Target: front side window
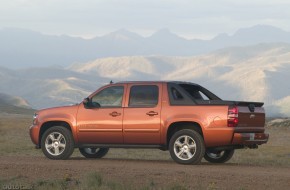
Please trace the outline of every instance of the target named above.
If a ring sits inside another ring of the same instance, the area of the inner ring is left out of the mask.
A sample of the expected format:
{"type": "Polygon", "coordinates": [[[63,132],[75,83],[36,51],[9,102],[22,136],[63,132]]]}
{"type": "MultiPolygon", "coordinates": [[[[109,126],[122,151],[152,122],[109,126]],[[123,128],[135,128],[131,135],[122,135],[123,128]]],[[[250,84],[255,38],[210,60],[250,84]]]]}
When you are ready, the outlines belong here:
{"type": "Polygon", "coordinates": [[[100,107],[122,107],[122,98],[123,100],[124,87],[122,86],[113,86],[111,87],[107,87],[109,88],[104,89],[95,95],[92,99],[92,103],[98,103],[102,106],[100,107]]]}
{"type": "Polygon", "coordinates": [[[135,85],[137,86],[132,86],[130,91],[129,106],[130,107],[153,107],[157,105],[158,103],[158,87],[154,85],[135,85]]]}

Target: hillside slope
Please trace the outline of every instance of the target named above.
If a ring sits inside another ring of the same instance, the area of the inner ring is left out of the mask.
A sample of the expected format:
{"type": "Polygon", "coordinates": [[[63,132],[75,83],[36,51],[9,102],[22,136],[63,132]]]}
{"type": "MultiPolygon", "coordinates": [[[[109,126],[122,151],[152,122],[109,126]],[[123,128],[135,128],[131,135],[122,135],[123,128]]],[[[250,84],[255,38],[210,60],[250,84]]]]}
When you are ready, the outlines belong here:
{"type": "Polygon", "coordinates": [[[17,96],[13,96],[2,93],[0,93],[0,113],[15,114],[33,114],[34,111],[28,103],[27,101],[22,98],[17,96]]]}
{"type": "Polygon", "coordinates": [[[244,47],[235,47],[223,49],[210,53],[198,56],[186,57],[152,56],[128,56],[97,59],[86,63],[75,64],[67,68],[55,67],[15,70],[0,68],[0,92],[5,92],[12,95],[20,96],[29,101],[34,108],[43,108],[62,105],[74,104],[80,101],[101,86],[107,84],[111,81],[138,80],[173,80],[190,81],[203,85],[223,99],[247,101],[264,101],[268,116],[290,116],[290,89],[288,83],[290,80],[290,45],[283,43],[270,43],[244,47]]]}
{"type": "Polygon", "coordinates": [[[251,101],[263,101],[268,109],[268,113],[272,115],[290,115],[290,91],[288,83],[290,79],[290,44],[263,44],[245,47],[235,47],[219,50],[212,53],[193,57],[140,56],[112,58],[99,59],[85,64],[73,65],[70,69],[80,73],[94,75],[121,80],[178,80],[195,82],[203,85],[217,94],[224,99],[251,101]]]}

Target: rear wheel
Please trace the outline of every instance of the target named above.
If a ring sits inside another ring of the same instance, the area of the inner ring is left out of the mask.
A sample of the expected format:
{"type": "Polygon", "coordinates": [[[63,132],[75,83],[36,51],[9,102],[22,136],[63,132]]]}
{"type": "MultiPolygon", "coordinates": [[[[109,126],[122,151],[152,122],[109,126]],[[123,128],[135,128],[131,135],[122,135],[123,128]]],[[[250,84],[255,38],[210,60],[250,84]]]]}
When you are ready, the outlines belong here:
{"type": "Polygon", "coordinates": [[[110,148],[79,148],[80,153],[85,157],[88,158],[101,158],[103,157],[108,153],[109,149],[110,148]]]}
{"type": "Polygon", "coordinates": [[[215,163],[224,163],[230,160],[232,157],[234,153],[234,149],[230,149],[230,150],[217,151],[213,151],[207,150],[204,156],[204,157],[208,162],[215,163]]]}
{"type": "Polygon", "coordinates": [[[201,135],[197,132],[193,130],[185,129],[177,132],[171,137],[169,145],[169,149],[172,159],[176,162],[182,164],[199,164],[205,153],[205,148],[203,139],[201,135]]]}
{"type": "Polygon", "coordinates": [[[70,157],[74,150],[74,143],[73,138],[71,133],[68,129],[61,126],[56,126],[50,128],[46,130],[42,137],[41,142],[41,146],[42,150],[46,157],[50,158],[51,159],[67,159],[70,157]]]}

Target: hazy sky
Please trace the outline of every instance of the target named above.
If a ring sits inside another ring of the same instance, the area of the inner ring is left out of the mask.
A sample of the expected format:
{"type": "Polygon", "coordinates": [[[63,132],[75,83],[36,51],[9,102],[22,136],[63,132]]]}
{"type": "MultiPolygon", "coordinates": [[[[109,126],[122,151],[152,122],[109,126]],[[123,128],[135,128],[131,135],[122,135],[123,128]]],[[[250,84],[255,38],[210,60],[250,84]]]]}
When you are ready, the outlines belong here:
{"type": "Polygon", "coordinates": [[[162,28],[168,28],[173,32],[188,38],[209,38],[221,33],[226,33],[231,34],[240,28],[252,26],[258,24],[265,24],[275,26],[290,32],[290,0],[0,0],[0,28],[11,27],[30,29],[48,34],[63,34],[87,37],[99,36],[109,32],[124,28],[138,33],[147,36],[162,28]]]}

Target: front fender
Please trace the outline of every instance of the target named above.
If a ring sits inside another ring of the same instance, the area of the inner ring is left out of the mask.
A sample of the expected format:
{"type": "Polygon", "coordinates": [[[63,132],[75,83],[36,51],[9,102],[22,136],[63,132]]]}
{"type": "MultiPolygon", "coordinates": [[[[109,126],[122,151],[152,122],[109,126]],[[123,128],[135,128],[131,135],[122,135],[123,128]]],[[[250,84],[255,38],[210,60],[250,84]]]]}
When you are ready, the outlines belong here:
{"type": "Polygon", "coordinates": [[[70,128],[72,132],[73,137],[75,142],[77,143],[78,141],[76,133],[76,127],[77,123],[76,119],[78,107],[77,105],[73,106],[61,107],[56,108],[52,108],[44,110],[39,111],[38,114],[38,120],[39,132],[41,133],[43,127],[47,125],[46,124],[55,122],[56,123],[63,122],[67,123],[70,128]]]}

